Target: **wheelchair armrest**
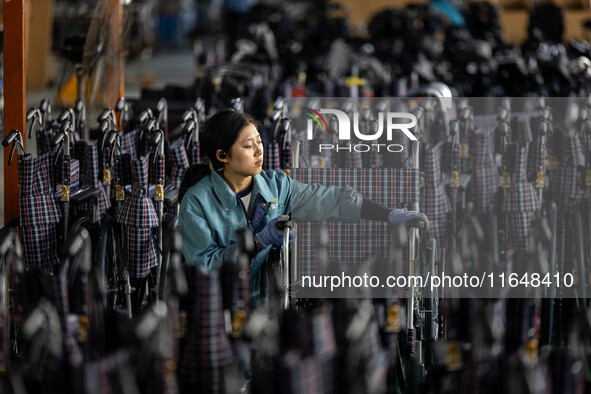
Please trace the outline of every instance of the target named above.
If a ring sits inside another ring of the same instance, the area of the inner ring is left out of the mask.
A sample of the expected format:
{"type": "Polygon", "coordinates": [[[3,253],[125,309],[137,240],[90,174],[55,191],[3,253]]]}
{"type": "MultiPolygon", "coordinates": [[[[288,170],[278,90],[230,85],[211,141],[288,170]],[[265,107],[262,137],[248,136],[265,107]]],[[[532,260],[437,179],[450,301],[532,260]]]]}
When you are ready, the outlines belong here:
{"type": "Polygon", "coordinates": [[[459,176],[459,188],[465,190],[466,190],[471,180],[471,175],[463,174],[459,176]]]}
{"type": "Polygon", "coordinates": [[[166,188],[164,194],[164,200],[165,204],[172,205],[178,202],[178,188],[166,188]]]}
{"type": "Polygon", "coordinates": [[[98,197],[100,190],[93,188],[83,188],[78,191],[70,196],[70,202],[73,206],[77,206],[90,201],[98,197]]]}

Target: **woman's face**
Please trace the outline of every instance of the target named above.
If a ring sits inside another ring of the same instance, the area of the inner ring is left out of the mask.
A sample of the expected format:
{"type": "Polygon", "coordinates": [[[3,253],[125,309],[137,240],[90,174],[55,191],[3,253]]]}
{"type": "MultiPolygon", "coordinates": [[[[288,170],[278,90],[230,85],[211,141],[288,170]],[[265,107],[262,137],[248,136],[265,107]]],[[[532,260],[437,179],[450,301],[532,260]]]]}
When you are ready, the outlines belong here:
{"type": "Polygon", "coordinates": [[[228,156],[228,160],[225,164],[225,171],[231,171],[237,175],[246,176],[244,177],[258,175],[262,170],[263,158],[263,147],[261,138],[259,132],[253,124],[249,124],[242,128],[236,141],[231,147],[228,156]]]}

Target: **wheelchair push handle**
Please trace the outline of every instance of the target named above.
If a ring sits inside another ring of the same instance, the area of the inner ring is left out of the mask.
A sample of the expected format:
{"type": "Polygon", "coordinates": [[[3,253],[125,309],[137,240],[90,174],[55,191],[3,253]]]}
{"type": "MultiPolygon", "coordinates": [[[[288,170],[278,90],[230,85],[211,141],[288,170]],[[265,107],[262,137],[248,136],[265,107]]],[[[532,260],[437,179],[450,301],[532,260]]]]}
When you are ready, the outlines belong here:
{"type": "Polygon", "coordinates": [[[288,215],[281,215],[281,216],[280,220],[276,223],[276,227],[281,230],[290,229],[292,228],[293,224],[290,220],[290,216],[288,215]]]}
{"type": "Polygon", "coordinates": [[[126,101],[125,97],[121,97],[118,101],[115,107],[115,111],[120,112],[125,108],[126,101]]]}
{"type": "Polygon", "coordinates": [[[163,116],[163,120],[167,120],[167,117],[168,107],[166,98],[162,97],[157,103],[157,107],[156,109],[158,113],[159,118],[163,116]]]}
{"type": "Polygon", "coordinates": [[[29,121],[33,119],[37,114],[39,110],[36,108],[32,108],[28,110],[26,114],[26,121],[29,121]]]}
{"type": "Polygon", "coordinates": [[[32,136],[32,134],[36,124],[37,124],[42,127],[42,122],[43,116],[41,112],[38,108],[30,108],[26,115],[26,122],[32,121],[30,122],[32,122],[29,128],[28,136],[29,140],[32,136]]]}
{"type": "Polygon", "coordinates": [[[153,118],[153,114],[151,110],[151,109],[148,108],[144,110],[139,114],[138,119],[140,123],[141,124],[145,123],[148,119],[153,118]]]}
{"type": "Polygon", "coordinates": [[[43,99],[40,103],[40,104],[39,108],[42,113],[51,113],[51,107],[50,103],[48,99],[43,99]]]}
{"type": "Polygon", "coordinates": [[[107,108],[98,116],[97,121],[99,124],[105,120],[109,120],[109,119],[113,120],[114,118],[113,114],[112,113],[113,110],[111,108],[107,108]]]}
{"type": "Polygon", "coordinates": [[[8,165],[11,165],[15,151],[18,147],[18,155],[24,155],[24,147],[22,143],[22,136],[19,130],[13,128],[9,133],[2,141],[2,146],[7,147],[12,144],[8,162],[8,165]]]}
{"type": "Polygon", "coordinates": [[[194,120],[197,119],[197,114],[196,110],[191,108],[185,111],[182,116],[182,122],[187,122],[192,119],[194,120]]]}
{"type": "Polygon", "coordinates": [[[20,131],[15,129],[14,129],[9,132],[9,133],[2,141],[2,145],[5,147],[7,147],[15,141],[20,133],[20,131]]]}

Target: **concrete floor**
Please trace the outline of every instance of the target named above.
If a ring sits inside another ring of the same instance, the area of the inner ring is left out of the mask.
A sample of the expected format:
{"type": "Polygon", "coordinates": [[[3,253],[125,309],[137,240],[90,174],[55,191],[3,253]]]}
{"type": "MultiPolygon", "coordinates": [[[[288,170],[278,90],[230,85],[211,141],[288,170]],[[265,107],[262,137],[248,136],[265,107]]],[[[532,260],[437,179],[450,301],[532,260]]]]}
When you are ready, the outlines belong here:
{"type": "MultiPolygon", "coordinates": [[[[183,85],[189,86],[193,83],[197,73],[194,56],[191,49],[161,51],[157,53],[150,59],[145,61],[135,60],[127,62],[125,69],[125,97],[130,98],[140,98],[142,86],[149,86],[156,89],[161,88],[168,84],[183,85]]],[[[27,91],[27,108],[37,106],[43,98],[49,98],[53,103],[56,89],[45,89],[47,90],[27,91]]],[[[4,223],[4,191],[5,185],[2,171],[0,185],[0,223],[4,223]]],[[[27,152],[36,153],[36,144],[35,139],[29,139],[27,143],[27,152]]],[[[0,148],[0,159],[4,164],[4,150],[0,148]]],[[[92,122],[94,118],[89,116],[89,127],[97,127],[92,122]]],[[[61,112],[60,108],[53,108],[54,114],[61,112]]]]}

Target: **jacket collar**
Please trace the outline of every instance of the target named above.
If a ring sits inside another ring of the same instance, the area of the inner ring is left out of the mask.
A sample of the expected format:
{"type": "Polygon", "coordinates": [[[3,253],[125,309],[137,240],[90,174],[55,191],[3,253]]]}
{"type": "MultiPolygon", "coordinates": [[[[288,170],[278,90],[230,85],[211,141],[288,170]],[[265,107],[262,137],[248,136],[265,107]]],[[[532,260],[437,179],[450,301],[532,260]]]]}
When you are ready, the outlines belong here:
{"type": "MultiPolygon", "coordinates": [[[[225,209],[229,210],[234,208],[237,203],[237,199],[236,195],[217,171],[211,171],[211,180],[214,193],[220,201],[225,209]]],[[[254,179],[253,196],[259,194],[264,198],[266,202],[273,202],[278,198],[273,195],[267,184],[260,174],[258,174],[253,177],[254,179]]]]}

